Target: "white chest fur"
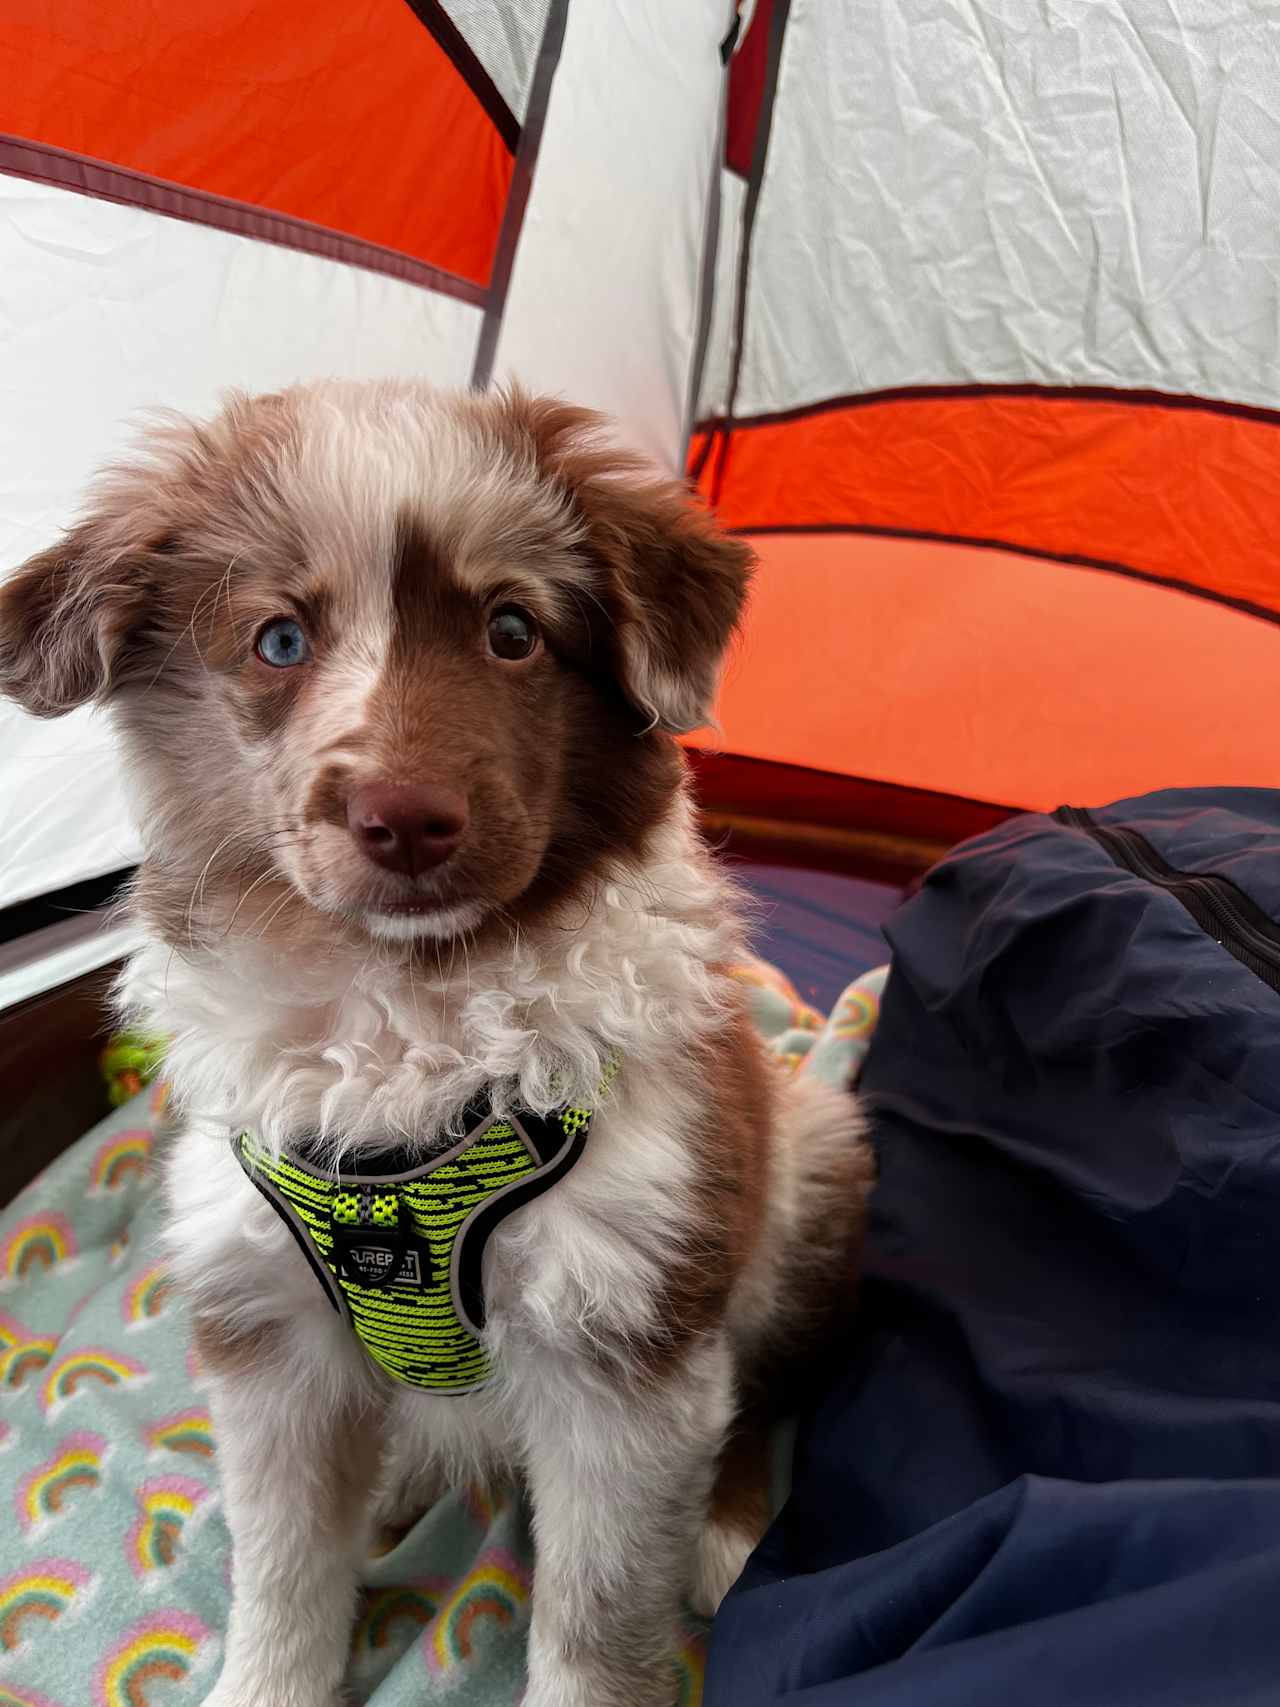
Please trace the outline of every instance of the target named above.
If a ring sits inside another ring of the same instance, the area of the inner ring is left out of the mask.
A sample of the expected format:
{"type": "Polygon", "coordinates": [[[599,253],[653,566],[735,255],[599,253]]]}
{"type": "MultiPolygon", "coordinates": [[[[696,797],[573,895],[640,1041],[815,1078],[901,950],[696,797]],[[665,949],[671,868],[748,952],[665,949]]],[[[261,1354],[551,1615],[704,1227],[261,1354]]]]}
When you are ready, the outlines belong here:
{"type": "MultiPolygon", "coordinates": [[[[652,866],[642,882],[602,886],[589,917],[496,950],[410,965],[386,946],[296,965],[279,944],[233,941],[211,956],[182,958],[160,943],[144,946],[122,982],[132,1016],[172,1039],[167,1065],[187,1121],[170,1168],[170,1245],[181,1284],[229,1325],[246,1331],[283,1319],[296,1325],[297,1351],[350,1368],[359,1347],[335,1340],[336,1316],[285,1228],[243,1175],[227,1144],[232,1131],[248,1127],[276,1147],[303,1133],[326,1135],[336,1156],[369,1145],[431,1139],[481,1086],[539,1113],[571,1100],[591,1106],[610,1055],[622,1064],[581,1159],[564,1181],[502,1223],[486,1251],[487,1336],[501,1388],[545,1378],[555,1362],[595,1343],[617,1345],[655,1331],[663,1269],[691,1232],[692,1139],[698,1126],[699,1092],[690,1052],[715,1032],[724,1005],[724,964],[735,956],[737,929],[722,883],[703,863],[688,856],[652,866]]],[[[502,1408],[491,1399],[427,1401],[430,1410],[448,1412],[447,1435],[474,1435],[474,1415],[459,1432],[460,1410],[493,1418],[502,1408]]]]}

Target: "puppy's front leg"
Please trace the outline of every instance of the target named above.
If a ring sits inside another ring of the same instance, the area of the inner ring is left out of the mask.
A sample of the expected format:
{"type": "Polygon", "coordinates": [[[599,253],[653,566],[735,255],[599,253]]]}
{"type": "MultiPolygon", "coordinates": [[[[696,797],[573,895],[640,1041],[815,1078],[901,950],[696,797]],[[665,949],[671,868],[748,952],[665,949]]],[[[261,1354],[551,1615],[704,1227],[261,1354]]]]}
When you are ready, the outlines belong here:
{"type": "Polygon", "coordinates": [[[701,1341],[672,1372],[619,1386],[610,1382],[598,1366],[570,1366],[544,1373],[535,1435],[525,1443],[533,1504],[536,1559],[526,1707],[672,1707],[678,1686],[674,1669],[681,1606],[714,1478],[716,1461],[732,1415],[731,1360],[726,1343],[701,1341]]]}
{"type": "Polygon", "coordinates": [[[210,1385],[218,1464],[233,1552],[233,1599],[222,1674],[205,1707],[335,1707],[346,1663],[359,1566],[368,1536],[370,1494],[378,1469],[382,1407],[339,1352],[330,1365],[316,1365],[314,1345],[304,1345],[297,1324],[273,1323],[237,1340],[207,1322],[197,1322],[196,1342],[210,1385]]]}

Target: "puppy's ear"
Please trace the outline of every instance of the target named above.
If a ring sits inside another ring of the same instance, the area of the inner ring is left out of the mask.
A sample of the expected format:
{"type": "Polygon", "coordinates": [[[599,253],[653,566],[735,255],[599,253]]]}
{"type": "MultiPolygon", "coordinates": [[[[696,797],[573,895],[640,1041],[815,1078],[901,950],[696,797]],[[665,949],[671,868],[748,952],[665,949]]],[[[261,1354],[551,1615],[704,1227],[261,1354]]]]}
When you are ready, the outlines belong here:
{"type": "Polygon", "coordinates": [[[656,726],[673,733],[685,733],[712,721],[722,660],[742,612],[754,558],[749,546],[723,533],[680,483],[623,470],[587,485],[579,498],[600,555],[612,564],[617,605],[621,680],[628,697],[656,726]]]}
{"type": "MultiPolygon", "coordinates": [[[[147,561],[152,552],[144,541],[132,547],[117,537],[118,531],[94,517],[73,528],[59,544],[33,557],[0,585],[0,690],[38,717],[55,718],[88,701],[107,698],[118,682],[130,638],[144,617],[148,592],[147,561]]],[[[151,549],[164,550],[163,540],[151,549]]]]}
{"type": "Polygon", "coordinates": [[[184,528],[206,511],[218,512],[212,500],[212,472],[220,465],[220,435],[228,439],[251,404],[234,395],[219,421],[205,429],[179,416],[158,412],[140,438],[134,458],[109,468],[99,477],[83,519],[56,545],[42,552],[0,582],[0,691],[40,717],[57,717],[86,702],[106,699],[145,665],[143,640],[155,620],[162,591],[173,583],[174,563],[164,561],[180,551],[184,528]]]}
{"type": "Polygon", "coordinates": [[[682,734],[711,721],[722,658],[740,617],[755,558],[748,545],[723,533],[681,482],[657,472],[639,458],[607,445],[603,418],[591,412],[513,392],[504,399],[507,410],[532,437],[542,472],[565,488],[585,529],[585,545],[604,572],[603,598],[614,621],[618,671],[625,694],[656,727],[682,734]]]}

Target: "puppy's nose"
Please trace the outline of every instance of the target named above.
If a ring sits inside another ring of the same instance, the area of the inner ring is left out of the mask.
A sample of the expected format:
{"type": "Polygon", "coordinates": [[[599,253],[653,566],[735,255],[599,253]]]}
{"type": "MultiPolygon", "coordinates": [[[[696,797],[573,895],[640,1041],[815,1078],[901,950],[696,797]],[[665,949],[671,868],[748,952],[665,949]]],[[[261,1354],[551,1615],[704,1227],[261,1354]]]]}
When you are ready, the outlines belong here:
{"type": "Polygon", "coordinates": [[[469,820],[468,804],[462,795],[441,785],[378,783],[358,788],[347,801],[347,827],[366,856],[382,869],[413,876],[442,864],[458,846],[469,820]]]}

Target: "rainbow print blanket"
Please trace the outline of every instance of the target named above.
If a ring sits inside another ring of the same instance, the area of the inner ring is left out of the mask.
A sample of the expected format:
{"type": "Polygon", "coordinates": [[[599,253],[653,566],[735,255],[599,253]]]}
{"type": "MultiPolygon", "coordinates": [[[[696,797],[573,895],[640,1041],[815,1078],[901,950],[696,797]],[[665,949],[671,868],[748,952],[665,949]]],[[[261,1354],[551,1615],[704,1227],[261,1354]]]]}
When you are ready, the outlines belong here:
{"type": "MultiPolygon", "coordinates": [[[[159,1211],[150,1154],[165,1113],[162,1082],[119,1107],[32,1183],[0,1217],[0,1707],[196,1707],[216,1679],[228,1605],[229,1539],[220,1509],[215,1441],[184,1314],[155,1253],[159,1211]]],[[[415,1707],[446,1700],[455,1707],[508,1707],[522,1692],[532,1553],[525,1511],[511,1492],[464,1489],[447,1496],[389,1551],[368,1560],[350,1660],[350,1698],[373,1707],[415,1707]]],[[[793,1068],[848,1083],[856,1073],[876,1018],[884,970],[856,981],[827,1020],[804,1005],[780,974],[758,962],[741,970],[761,1030],[793,1068]]],[[[682,1707],[700,1702],[704,1632],[691,1618],[682,1652],[682,1707]]]]}

